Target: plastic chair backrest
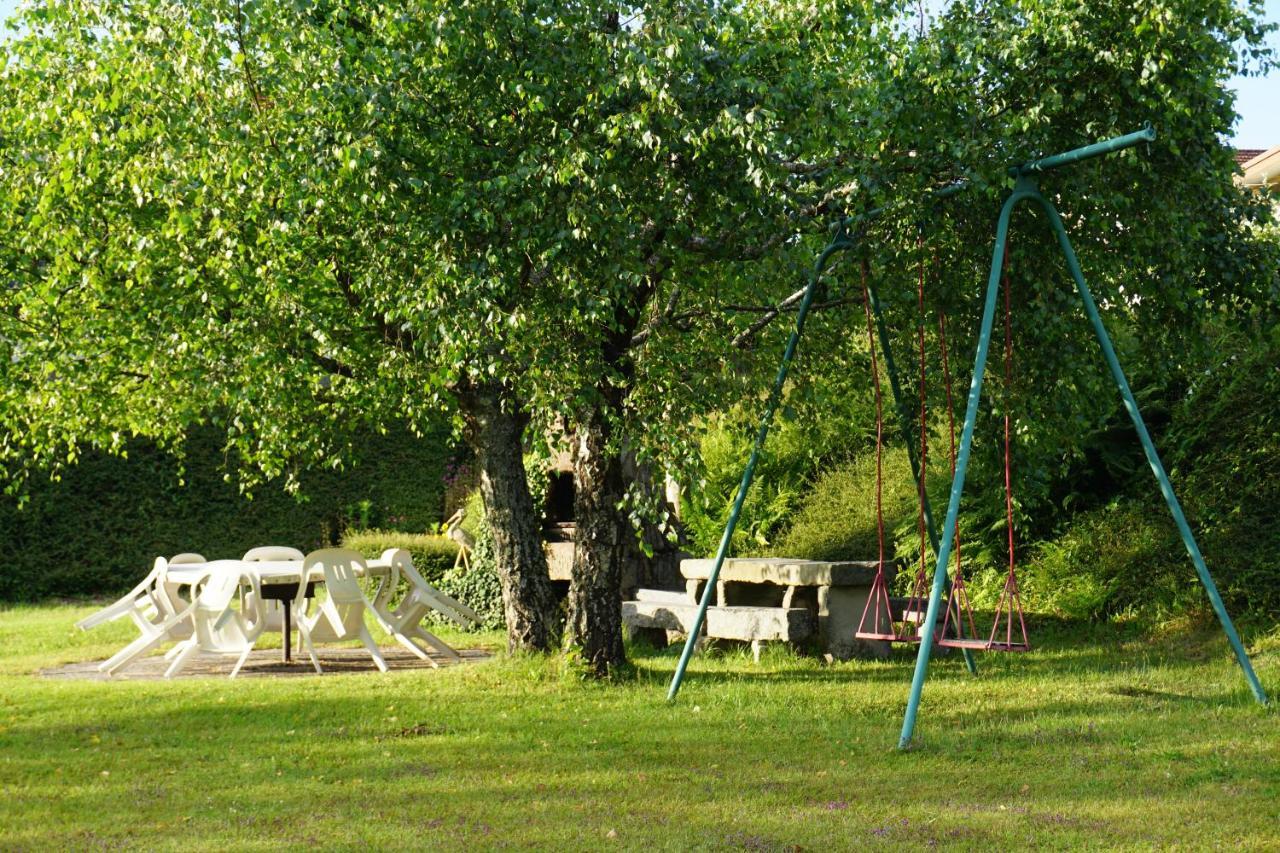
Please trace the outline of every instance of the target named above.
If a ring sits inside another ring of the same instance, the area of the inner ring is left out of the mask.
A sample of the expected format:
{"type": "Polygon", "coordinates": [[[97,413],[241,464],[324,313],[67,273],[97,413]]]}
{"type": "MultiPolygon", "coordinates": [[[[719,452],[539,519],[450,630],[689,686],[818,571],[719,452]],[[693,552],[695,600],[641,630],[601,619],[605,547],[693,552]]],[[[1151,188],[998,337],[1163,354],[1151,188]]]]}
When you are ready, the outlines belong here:
{"type": "Polygon", "coordinates": [[[286,546],[262,546],[249,549],[241,559],[246,562],[279,561],[301,561],[305,559],[304,553],[298,549],[286,546]]]}
{"type": "Polygon", "coordinates": [[[357,579],[366,569],[365,561],[359,553],[345,549],[324,549],[307,554],[303,566],[304,574],[310,575],[314,568],[319,566],[323,572],[328,599],[338,603],[364,603],[364,596],[357,579]]]}
{"type": "Polygon", "coordinates": [[[261,596],[254,578],[249,574],[232,570],[225,570],[206,574],[199,588],[193,610],[194,630],[200,647],[206,651],[239,652],[260,634],[264,625],[261,596]],[[234,610],[231,605],[243,586],[252,588],[253,595],[241,599],[252,610],[234,610]]]}
{"type": "Polygon", "coordinates": [[[395,574],[403,575],[410,584],[415,587],[423,587],[427,584],[413,564],[412,557],[408,550],[397,548],[384,550],[381,556],[381,561],[390,565],[393,571],[392,583],[396,580],[395,574]]]}
{"type": "Polygon", "coordinates": [[[168,565],[185,565],[203,563],[208,562],[201,554],[190,552],[183,552],[168,559],[168,565]]]}

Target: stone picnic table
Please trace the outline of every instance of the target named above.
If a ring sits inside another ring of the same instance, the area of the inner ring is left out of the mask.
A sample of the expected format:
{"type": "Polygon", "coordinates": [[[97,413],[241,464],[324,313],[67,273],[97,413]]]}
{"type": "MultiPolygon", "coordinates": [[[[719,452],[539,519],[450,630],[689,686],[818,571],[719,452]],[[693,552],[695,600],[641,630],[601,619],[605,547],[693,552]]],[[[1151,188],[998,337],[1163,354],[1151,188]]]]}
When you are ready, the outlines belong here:
{"type": "MultiPolygon", "coordinates": [[[[859,640],[854,637],[875,576],[875,561],[848,561],[832,562],[783,558],[727,558],[721,569],[712,603],[708,611],[705,628],[707,637],[749,641],[758,657],[760,643],[768,640],[799,641],[816,637],[820,647],[835,659],[847,659],[858,655],[885,656],[888,652],[888,643],[859,640]]],[[[632,629],[662,629],[688,632],[695,620],[697,606],[715,561],[710,559],[685,559],[679,566],[686,583],[685,593],[639,589],[636,601],[624,603],[624,619],[632,629]]]]}

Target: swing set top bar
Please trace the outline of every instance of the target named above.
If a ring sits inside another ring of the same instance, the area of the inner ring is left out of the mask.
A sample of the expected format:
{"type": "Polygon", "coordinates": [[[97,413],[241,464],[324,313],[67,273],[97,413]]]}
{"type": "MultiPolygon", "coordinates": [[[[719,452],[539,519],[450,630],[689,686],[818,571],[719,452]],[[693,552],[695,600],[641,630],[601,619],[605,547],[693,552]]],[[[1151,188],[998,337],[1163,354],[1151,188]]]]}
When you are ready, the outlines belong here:
{"type": "Polygon", "coordinates": [[[1014,177],[1045,172],[1062,166],[1069,165],[1131,147],[1143,141],[1149,142],[1155,140],[1157,134],[1152,126],[1148,125],[1141,130],[1062,153],[1049,156],[1009,169],[1009,174],[1014,177]]]}
{"type": "MultiPolygon", "coordinates": [[[[1051,155],[1008,168],[1006,173],[1015,178],[1039,174],[1132,147],[1142,142],[1154,141],[1157,137],[1155,129],[1149,124],[1143,129],[1057,154],[1051,155]]],[[[947,198],[969,189],[980,182],[970,179],[958,179],[952,183],[930,192],[930,197],[935,200],[947,198]]],[[[891,206],[876,207],[856,217],[846,217],[838,220],[834,227],[844,228],[853,221],[875,219],[887,212],[891,206]]]]}

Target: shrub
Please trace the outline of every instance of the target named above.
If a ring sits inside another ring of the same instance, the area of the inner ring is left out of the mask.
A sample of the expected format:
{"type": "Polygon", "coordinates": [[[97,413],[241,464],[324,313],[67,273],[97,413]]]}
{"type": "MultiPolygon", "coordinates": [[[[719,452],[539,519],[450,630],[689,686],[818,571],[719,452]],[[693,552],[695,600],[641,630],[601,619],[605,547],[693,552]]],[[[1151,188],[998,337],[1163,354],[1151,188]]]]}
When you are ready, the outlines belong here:
{"type": "Polygon", "coordinates": [[[1121,499],[1101,508],[1078,514],[1063,534],[1035,549],[1022,574],[1025,606],[1038,611],[1053,612],[1069,618],[1097,618],[1131,609],[1140,609],[1151,613],[1172,611],[1189,602],[1187,593],[1198,593],[1187,581],[1194,581],[1193,570],[1177,538],[1177,532],[1164,505],[1154,506],[1148,501],[1121,499]]]}
{"type": "MultiPolygon", "coordinates": [[[[1160,442],[1175,487],[1210,570],[1228,606],[1235,612],[1251,612],[1273,620],[1280,611],[1280,564],[1274,556],[1280,537],[1280,476],[1280,341],[1223,343],[1220,364],[1200,377],[1196,388],[1173,409],[1171,424],[1160,442]]],[[[1077,515],[1061,535],[1042,545],[1028,568],[1029,592],[1034,603],[1073,617],[1096,617],[1137,608],[1157,615],[1205,604],[1205,596],[1167,508],[1148,469],[1143,465],[1126,484],[1124,495],[1100,509],[1077,515]]]]}
{"type": "Polygon", "coordinates": [[[496,630],[505,627],[505,619],[500,580],[498,576],[491,538],[487,526],[483,524],[478,527],[475,547],[470,556],[470,568],[459,565],[446,571],[441,578],[440,587],[445,592],[470,606],[481,618],[480,628],[496,630]]]}
{"type": "Polygon", "coordinates": [[[359,553],[369,559],[378,557],[386,550],[392,548],[404,549],[410,553],[414,565],[426,581],[438,586],[443,575],[454,566],[458,552],[458,545],[447,537],[431,534],[417,534],[377,529],[360,531],[350,531],[343,539],[343,546],[359,553]]]}
{"type": "MultiPolygon", "coordinates": [[[[875,560],[878,550],[875,486],[875,456],[873,450],[824,474],[804,498],[794,517],[794,521],[772,550],[776,555],[819,560],[875,560]]],[[[882,502],[885,521],[887,559],[895,555],[894,540],[897,529],[909,522],[914,532],[916,513],[916,489],[905,450],[900,448],[886,448],[883,461],[883,481],[882,502]]]]}
{"type": "MultiPolygon", "coordinates": [[[[844,410],[832,406],[819,415],[778,417],[757,465],[754,481],[735,532],[732,554],[750,554],[776,550],[774,544],[796,511],[817,472],[822,466],[847,459],[851,453],[864,447],[868,419],[855,398],[844,410]]],[[[704,477],[697,487],[685,491],[680,515],[694,551],[710,555],[719,545],[757,429],[758,406],[745,406],[711,418],[699,446],[704,477]]]]}

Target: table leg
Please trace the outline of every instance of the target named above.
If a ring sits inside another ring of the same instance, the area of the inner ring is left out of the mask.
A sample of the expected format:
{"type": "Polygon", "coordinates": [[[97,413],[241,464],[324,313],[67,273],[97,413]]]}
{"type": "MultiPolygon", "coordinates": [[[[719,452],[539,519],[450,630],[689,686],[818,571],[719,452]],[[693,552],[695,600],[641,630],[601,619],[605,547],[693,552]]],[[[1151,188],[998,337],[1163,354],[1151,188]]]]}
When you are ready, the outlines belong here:
{"type": "Polygon", "coordinates": [[[291,620],[292,602],[282,602],[284,610],[284,616],[283,659],[286,664],[291,661],[291,620]]]}

